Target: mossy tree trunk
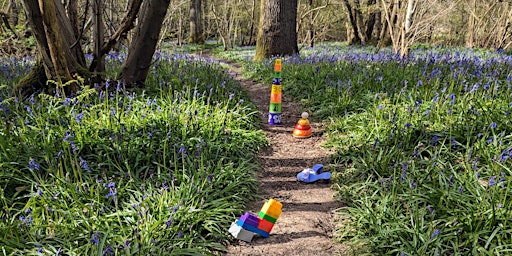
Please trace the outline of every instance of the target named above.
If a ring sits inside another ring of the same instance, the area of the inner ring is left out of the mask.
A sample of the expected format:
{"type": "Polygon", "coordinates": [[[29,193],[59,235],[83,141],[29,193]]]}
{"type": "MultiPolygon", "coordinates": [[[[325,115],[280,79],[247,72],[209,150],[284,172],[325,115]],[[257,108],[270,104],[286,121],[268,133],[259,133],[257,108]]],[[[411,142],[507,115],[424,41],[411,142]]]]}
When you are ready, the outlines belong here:
{"type": "MultiPolygon", "coordinates": [[[[77,75],[84,75],[82,71],[85,70],[85,58],[78,40],[73,30],[71,22],[66,16],[63,4],[58,0],[42,0],[36,1],[24,0],[24,6],[26,10],[28,21],[38,45],[40,61],[45,70],[44,75],[37,70],[29,74],[27,79],[22,79],[16,88],[18,93],[29,94],[33,92],[42,91],[49,93],[55,93],[55,87],[51,87],[47,80],[53,80],[61,84],[74,80],[77,75]]],[[[65,89],[68,94],[72,93],[78,89],[77,84],[71,83],[65,89]]],[[[41,67],[36,64],[36,68],[41,67]]]]}
{"type": "Polygon", "coordinates": [[[298,54],[299,53],[297,41],[296,21],[297,19],[297,0],[262,0],[261,5],[260,21],[258,34],[257,38],[256,49],[254,60],[259,61],[274,56],[282,56],[298,54]]]}

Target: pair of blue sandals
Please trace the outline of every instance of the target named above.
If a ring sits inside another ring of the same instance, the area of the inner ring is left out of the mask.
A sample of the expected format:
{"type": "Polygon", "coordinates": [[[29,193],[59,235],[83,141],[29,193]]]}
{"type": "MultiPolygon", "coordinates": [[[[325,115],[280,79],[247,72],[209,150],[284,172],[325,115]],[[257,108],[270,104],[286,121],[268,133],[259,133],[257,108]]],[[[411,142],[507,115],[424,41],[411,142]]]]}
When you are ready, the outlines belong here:
{"type": "Polygon", "coordinates": [[[323,172],[323,165],[321,164],[316,164],[311,168],[307,168],[297,174],[297,179],[300,181],[307,183],[311,183],[320,180],[328,180],[332,177],[330,172],[323,172]]]}

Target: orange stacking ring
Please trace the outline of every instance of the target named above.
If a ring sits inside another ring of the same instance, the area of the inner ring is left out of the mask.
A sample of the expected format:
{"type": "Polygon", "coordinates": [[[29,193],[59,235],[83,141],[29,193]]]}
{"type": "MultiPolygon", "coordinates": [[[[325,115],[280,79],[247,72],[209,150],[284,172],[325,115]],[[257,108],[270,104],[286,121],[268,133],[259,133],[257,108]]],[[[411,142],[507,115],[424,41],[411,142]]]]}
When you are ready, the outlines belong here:
{"type": "Polygon", "coordinates": [[[281,103],[282,101],[282,94],[280,93],[271,93],[271,97],[270,102],[273,103],[281,103]]]}
{"type": "Polygon", "coordinates": [[[296,124],[295,129],[302,130],[309,130],[311,129],[310,125],[306,125],[296,124]]]}

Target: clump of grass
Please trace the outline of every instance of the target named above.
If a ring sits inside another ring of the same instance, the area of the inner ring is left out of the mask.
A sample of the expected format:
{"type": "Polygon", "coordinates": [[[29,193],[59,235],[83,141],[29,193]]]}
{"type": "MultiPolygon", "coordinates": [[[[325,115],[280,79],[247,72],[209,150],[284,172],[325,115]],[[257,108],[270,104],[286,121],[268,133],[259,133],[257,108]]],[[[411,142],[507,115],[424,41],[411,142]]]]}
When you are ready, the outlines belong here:
{"type": "MultiPolygon", "coordinates": [[[[230,239],[226,231],[230,223],[243,209],[246,203],[254,197],[257,187],[255,156],[261,146],[267,145],[263,134],[257,128],[259,118],[238,84],[225,75],[218,65],[184,54],[162,54],[156,55],[155,64],[144,91],[126,91],[119,82],[108,81],[105,90],[87,86],[73,97],[40,95],[24,100],[9,97],[8,93],[13,83],[1,85],[0,134],[0,194],[1,215],[0,226],[1,245],[4,254],[30,254],[39,253],[77,255],[142,254],[146,255],[175,254],[214,254],[225,249],[223,245],[230,239]]],[[[107,62],[110,75],[120,65],[123,53],[109,55],[107,62]]]]}

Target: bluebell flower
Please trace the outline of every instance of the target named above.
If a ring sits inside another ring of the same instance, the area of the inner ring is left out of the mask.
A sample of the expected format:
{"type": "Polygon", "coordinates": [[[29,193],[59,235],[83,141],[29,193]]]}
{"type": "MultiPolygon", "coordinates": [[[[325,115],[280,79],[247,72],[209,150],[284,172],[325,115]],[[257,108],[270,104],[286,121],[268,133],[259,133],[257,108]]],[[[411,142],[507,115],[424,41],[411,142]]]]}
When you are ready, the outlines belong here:
{"type": "Polygon", "coordinates": [[[406,123],[405,126],[407,128],[411,127],[413,125],[410,123],[406,123]]]}
{"type": "Polygon", "coordinates": [[[494,122],[492,122],[490,126],[491,129],[495,129],[497,126],[498,125],[494,122]]]}
{"type": "Polygon", "coordinates": [[[455,149],[456,149],[457,145],[457,143],[456,139],[452,137],[450,140],[452,145],[452,148],[455,149]]]}
{"type": "Polygon", "coordinates": [[[207,180],[210,184],[212,182],[214,175],[215,174],[209,174],[207,178],[207,180]]]}
{"type": "Polygon", "coordinates": [[[109,193],[107,193],[106,198],[114,197],[112,198],[116,199],[116,197],[117,192],[116,188],[111,188],[110,190],[109,188],[109,193]]]}
{"type": "Polygon", "coordinates": [[[75,120],[79,123],[81,123],[82,120],[84,116],[84,114],[85,113],[81,112],[75,116],[75,120]]]}
{"type": "Polygon", "coordinates": [[[31,104],[35,104],[36,102],[35,97],[34,99],[34,94],[32,94],[29,100],[30,105],[31,104]]]}
{"type": "Polygon", "coordinates": [[[121,92],[122,90],[121,82],[119,80],[117,83],[117,89],[116,87],[117,91],[117,92],[121,92]]]}
{"type": "Polygon", "coordinates": [[[30,158],[29,163],[29,169],[30,171],[39,170],[40,168],[40,167],[35,161],[33,158],[30,158]]]}
{"type": "Polygon", "coordinates": [[[400,179],[403,183],[405,180],[405,178],[407,174],[407,171],[405,170],[404,169],[400,177],[400,179]]]}
{"type": "Polygon", "coordinates": [[[462,186],[460,186],[458,190],[460,194],[461,193],[462,194],[464,190],[462,186]]]}
{"type": "Polygon", "coordinates": [[[431,215],[435,215],[435,209],[434,211],[431,205],[428,205],[427,208],[431,215]]]}
{"type": "Polygon", "coordinates": [[[112,249],[110,245],[107,245],[106,249],[103,251],[102,256],[109,255],[114,255],[114,251],[112,249]]]}
{"type": "Polygon", "coordinates": [[[71,141],[69,142],[73,152],[74,153],[76,154],[79,150],[78,146],[76,146],[75,142],[71,141]]]}
{"type": "Polygon", "coordinates": [[[32,109],[28,106],[26,106],[26,109],[30,116],[34,116],[33,115],[32,109]]]}
{"type": "Polygon", "coordinates": [[[480,172],[476,172],[475,176],[477,180],[478,180],[480,176],[480,172]]]}
{"type": "Polygon", "coordinates": [[[88,172],[91,172],[91,170],[87,164],[87,162],[81,157],[79,157],[80,162],[80,166],[85,170],[88,172]]]}
{"type": "Polygon", "coordinates": [[[61,157],[63,153],[63,150],[60,150],[55,156],[54,158],[57,159],[61,157]]]}
{"type": "Polygon", "coordinates": [[[96,231],[92,237],[91,240],[92,243],[96,245],[99,244],[99,235],[97,231],[96,231]]]}
{"type": "Polygon", "coordinates": [[[380,140],[379,142],[379,138],[376,138],[373,144],[373,148],[375,149],[379,144],[380,140]]]}
{"type": "Polygon", "coordinates": [[[438,135],[434,135],[432,138],[431,145],[435,146],[438,142],[439,138],[439,136],[438,135]]]}
{"type": "Polygon", "coordinates": [[[72,132],[68,130],[68,131],[65,132],[64,135],[63,141],[68,141],[73,138],[74,138],[74,136],[72,132]]]}
{"type": "Polygon", "coordinates": [[[173,223],[172,220],[168,220],[165,222],[166,228],[169,228],[172,224],[173,223]]]}
{"type": "Polygon", "coordinates": [[[452,106],[455,102],[456,98],[455,94],[451,94],[450,97],[450,106],[452,106]]]}
{"type": "Polygon", "coordinates": [[[442,232],[438,229],[435,229],[433,233],[430,238],[430,240],[432,240],[440,234],[442,232]]]}
{"type": "Polygon", "coordinates": [[[492,176],[489,180],[489,186],[493,186],[497,184],[496,181],[496,176],[492,176]]]}
{"type": "Polygon", "coordinates": [[[178,151],[178,154],[180,154],[184,157],[188,156],[187,155],[186,153],[187,151],[184,145],[182,144],[178,151]]]}

